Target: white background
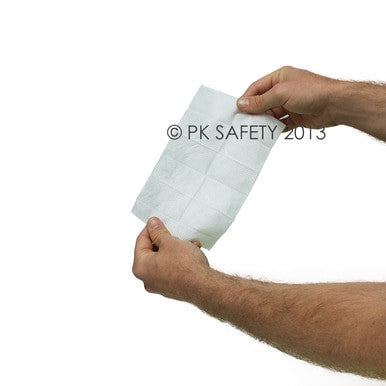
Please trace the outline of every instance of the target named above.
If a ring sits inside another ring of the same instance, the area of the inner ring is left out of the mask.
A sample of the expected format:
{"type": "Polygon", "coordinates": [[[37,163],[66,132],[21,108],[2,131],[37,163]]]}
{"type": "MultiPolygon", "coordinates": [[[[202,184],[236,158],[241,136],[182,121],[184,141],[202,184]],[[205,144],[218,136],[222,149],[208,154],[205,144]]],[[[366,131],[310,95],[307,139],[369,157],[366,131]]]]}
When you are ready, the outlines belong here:
{"type": "MultiPolygon", "coordinates": [[[[0,1],[0,385],[199,385],[379,385],[383,382],[331,372],[283,354],[210,317],[190,305],[146,293],[131,272],[134,242],[143,224],[130,213],[131,206],[167,142],[166,128],[179,120],[201,83],[238,97],[251,82],[287,63],[333,77],[367,80],[386,80],[384,9],[381,2],[310,2],[165,2],[51,1],[47,3],[0,1]]],[[[325,142],[296,142],[279,139],[251,193],[231,228],[207,255],[211,265],[222,271],[272,280],[292,282],[386,280],[385,247],[386,145],[348,127],[329,128],[325,142]]]]}

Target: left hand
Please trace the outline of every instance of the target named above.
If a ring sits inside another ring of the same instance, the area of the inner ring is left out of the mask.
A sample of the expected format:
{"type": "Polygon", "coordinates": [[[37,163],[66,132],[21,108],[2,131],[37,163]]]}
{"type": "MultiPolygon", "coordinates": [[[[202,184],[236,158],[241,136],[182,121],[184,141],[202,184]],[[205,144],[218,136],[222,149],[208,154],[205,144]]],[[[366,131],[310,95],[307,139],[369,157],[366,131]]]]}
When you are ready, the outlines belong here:
{"type": "Polygon", "coordinates": [[[134,261],[132,270],[135,276],[144,282],[145,289],[149,292],[161,294],[168,297],[180,300],[188,300],[193,288],[193,284],[199,275],[200,278],[207,272],[211,270],[205,255],[200,249],[201,245],[199,241],[183,241],[171,235],[161,220],[156,217],[152,217],[148,221],[146,226],[142,231],[137,238],[134,254],[134,261]]]}

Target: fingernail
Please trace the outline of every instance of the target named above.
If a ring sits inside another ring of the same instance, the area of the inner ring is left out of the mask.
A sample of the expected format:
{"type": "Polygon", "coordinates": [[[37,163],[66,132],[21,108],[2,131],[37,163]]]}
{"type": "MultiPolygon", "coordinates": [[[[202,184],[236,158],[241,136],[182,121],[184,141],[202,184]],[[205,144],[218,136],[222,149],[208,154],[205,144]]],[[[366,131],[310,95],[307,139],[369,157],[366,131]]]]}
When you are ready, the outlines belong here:
{"type": "Polygon", "coordinates": [[[238,106],[243,108],[248,107],[249,103],[249,99],[247,98],[240,98],[237,103],[238,103],[238,106]]]}
{"type": "Polygon", "coordinates": [[[152,217],[148,220],[147,225],[149,230],[151,231],[155,229],[161,225],[161,221],[156,217],[152,217]]]}

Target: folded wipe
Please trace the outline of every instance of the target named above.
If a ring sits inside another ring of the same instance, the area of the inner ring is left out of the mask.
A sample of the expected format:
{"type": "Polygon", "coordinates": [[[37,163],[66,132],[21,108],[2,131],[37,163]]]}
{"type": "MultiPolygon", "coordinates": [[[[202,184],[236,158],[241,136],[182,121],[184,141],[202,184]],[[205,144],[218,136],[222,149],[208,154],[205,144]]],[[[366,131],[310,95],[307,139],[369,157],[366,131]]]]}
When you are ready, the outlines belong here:
{"type": "Polygon", "coordinates": [[[283,123],[268,115],[251,115],[238,112],[235,98],[212,89],[202,86],[198,91],[178,126],[169,129],[170,140],[137,199],[132,210],[137,217],[146,222],[149,217],[156,216],[162,219],[172,234],[184,240],[198,239],[206,249],[210,249],[230,226],[250,191],[272,147],[285,126],[283,123]]]}

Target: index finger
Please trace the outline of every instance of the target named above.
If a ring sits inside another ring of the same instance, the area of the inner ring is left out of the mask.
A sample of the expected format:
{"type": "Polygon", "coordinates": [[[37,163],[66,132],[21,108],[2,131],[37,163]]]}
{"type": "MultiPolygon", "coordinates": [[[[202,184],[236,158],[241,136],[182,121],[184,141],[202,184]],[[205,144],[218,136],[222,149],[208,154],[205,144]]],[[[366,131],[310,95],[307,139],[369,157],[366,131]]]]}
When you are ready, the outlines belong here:
{"type": "Polygon", "coordinates": [[[263,94],[269,90],[280,81],[280,70],[277,70],[257,80],[250,85],[247,89],[242,96],[242,97],[246,96],[248,97],[250,96],[259,95],[263,94]]]}
{"type": "Polygon", "coordinates": [[[137,253],[144,252],[153,252],[153,248],[152,243],[147,227],[145,225],[145,228],[141,231],[136,240],[135,248],[134,252],[136,257],[137,253]]]}

